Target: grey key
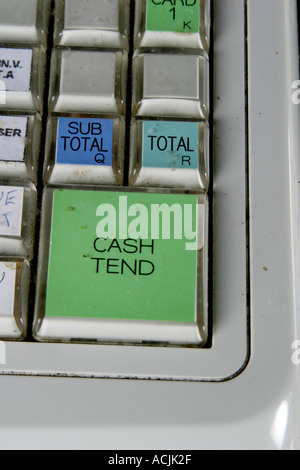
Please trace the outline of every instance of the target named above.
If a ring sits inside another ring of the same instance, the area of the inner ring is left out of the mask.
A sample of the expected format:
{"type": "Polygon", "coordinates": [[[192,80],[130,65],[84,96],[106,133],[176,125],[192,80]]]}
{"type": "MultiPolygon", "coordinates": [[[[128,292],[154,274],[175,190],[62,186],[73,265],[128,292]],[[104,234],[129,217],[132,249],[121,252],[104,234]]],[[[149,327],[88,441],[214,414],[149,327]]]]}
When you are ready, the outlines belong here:
{"type": "Polygon", "coordinates": [[[199,119],[206,119],[209,114],[209,64],[207,59],[203,56],[188,54],[146,53],[140,55],[136,55],[133,62],[133,95],[134,113],[138,116],[164,117],[168,116],[173,117],[187,117],[199,119]]]}
{"type": "Polygon", "coordinates": [[[92,47],[110,47],[127,49],[129,42],[129,0],[56,0],[55,33],[55,45],[65,46],[92,47]]]}
{"type": "Polygon", "coordinates": [[[45,46],[47,41],[47,34],[49,22],[51,0],[0,0],[0,41],[2,44],[6,43],[15,43],[32,44],[36,45],[41,44],[45,46]]]}
{"type": "Polygon", "coordinates": [[[52,63],[50,99],[50,110],[56,112],[64,113],[73,112],[122,114],[125,109],[126,86],[127,54],[119,51],[117,52],[62,50],[64,51],[54,51],[52,63]]]}

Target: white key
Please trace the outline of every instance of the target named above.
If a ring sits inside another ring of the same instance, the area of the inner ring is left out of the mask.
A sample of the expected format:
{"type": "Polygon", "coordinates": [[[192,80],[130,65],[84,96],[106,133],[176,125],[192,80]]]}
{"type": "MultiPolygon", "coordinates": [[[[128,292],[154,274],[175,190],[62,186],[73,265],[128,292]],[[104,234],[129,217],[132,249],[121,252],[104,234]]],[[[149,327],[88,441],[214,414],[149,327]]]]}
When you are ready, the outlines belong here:
{"type": "Polygon", "coordinates": [[[40,45],[46,46],[47,40],[47,34],[50,16],[50,12],[51,0],[0,0],[0,43],[13,44],[18,43],[40,45]]]}
{"type": "Polygon", "coordinates": [[[6,186],[2,185],[0,188],[0,256],[22,256],[32,259],[33,255],[34,236],[36,213],[36,191],[32,184],[25,187],[17,186],[6,186]]]}
{"type": "Polygon", "coordinates": [[[50,82],[52,86],[50,90],[50,112],[69,113],[73,112],[92,113],[121,114],[125,111],[127,57],[127,53],[117,52],[65,50],[54,52],[53,56],[50,82]]]}
{"type": "Polygon", "coordinates": [[[29,262],[22,260],[14,261],[1,258],[0,263],[0,339],[22,339],[26,336],[28,305],[29,279],[29,262]]]}
{"type": "Polygon", "coordinates": [[[43,51],[37,48],[22,48],[0,47],[0,109],[4,110],[32,111],[42,112],[43,102],[44,79],[45,69],[45,55],[43,51]]]}
{"type": "Polygon", "coordinates": [[[0,235],[3,237],[12,237],[17,238],[21,236],[22,226],[23,213],[24,193],[24,188],[20,187],[8,187],[0,186],[0,235]]]}
{"type": "Polygon", "coordinates": [[[37,180],[38,159],[40,151],[41,125],[41,118],[37,115],[24,116],[14,115],[0,115],[0,173],[2,177],[7,179],[30,180],[36,184],[37,180]]]}
{"type": "Polygon", "coordinates": [[[55,45],[73,47],[108,47],[128,49],[129,41],[129,0],[56,0],[55,7],[55,28],[54,39],[55,45]]]}
{"type": "Polygon", "coordinates": [[[209,64],[207,59],[203,56],[187,54],[153,53],[144,53],[146,54],[135,55],[133,63],[133,100],[134,112],[137,116],[160,117],[171,117],[204,119],[208,118],[209,112],[209,64]]]}

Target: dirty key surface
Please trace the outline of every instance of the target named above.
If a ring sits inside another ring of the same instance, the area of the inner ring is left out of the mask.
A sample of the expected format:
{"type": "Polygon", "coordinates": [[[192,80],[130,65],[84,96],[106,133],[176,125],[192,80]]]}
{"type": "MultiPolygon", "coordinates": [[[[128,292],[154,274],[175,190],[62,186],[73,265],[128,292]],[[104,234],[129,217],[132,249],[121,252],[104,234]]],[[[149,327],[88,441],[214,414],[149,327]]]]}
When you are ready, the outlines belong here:
{"type": "Polygon", "coordinates": [[[187,344],[205,344],[206,338],[207,306],[205,302],[206,268],[205,256],[206,236],[206,200],[204,196],[169,194],[128,193],[70,190],[48,190],[44,202],[44,248],[46,254],[50,248],[48,264],[43,263],[37,309],[36,335],[39,339],[48,338],[65,340],[82,339],[94,341],[159,342],[187,344]],[[159,223],[163,215],[164,224],[159,223]]]}
{"type": "Polygon", "coordinates": [[[142,344],[204,347],[208,339],[208,266],[209,108],[209,0],[198,0],[177,4],[171,11],[165,3],[94,0],[55,0],[51,28],[53,50],[46,50],[51,1],[29,0],[30,16],[12,26],[7,15],[2,16],[15,40],[0,42],[0,58],[5,66],[2,74],[7,95],[0,114],[0,142],[6,147],[0,152],[1,190],[0,211],[0,258],[3,266],[17,266],[15,279],[5,271],[2,283],[10,281],[3,316],[14,318],[18,325],[19,338],[23,336],[28,303],[29,262],[35,269],[39,250],[35,307],[32,340],[45,341],[142,344]],[[36,207],[41,207],[40,245],[34,250],[34,238],[36,207]],[[45,82],[49,85],[47,106],[43,99],[45,82]],[[42,163],[38,161],[40,150],[44,158],[42,163]],[[44,190],[38,179],[42,174],[44,190]],[[49,75],[45,81],[46,62],[49,75]]]}

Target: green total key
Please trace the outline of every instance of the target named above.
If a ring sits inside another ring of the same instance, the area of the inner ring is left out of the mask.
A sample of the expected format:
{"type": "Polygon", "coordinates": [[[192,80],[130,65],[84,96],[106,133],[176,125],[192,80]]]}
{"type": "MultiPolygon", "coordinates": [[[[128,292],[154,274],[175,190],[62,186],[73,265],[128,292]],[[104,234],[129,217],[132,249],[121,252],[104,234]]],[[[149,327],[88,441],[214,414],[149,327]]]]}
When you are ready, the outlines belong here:
{"type": "Polygon", "coordinates": [[[147,30],[153,31],[170,32],[185,33],[190,34],[199,32],[200,14],[200,0],[147,0],[147,30]]]}

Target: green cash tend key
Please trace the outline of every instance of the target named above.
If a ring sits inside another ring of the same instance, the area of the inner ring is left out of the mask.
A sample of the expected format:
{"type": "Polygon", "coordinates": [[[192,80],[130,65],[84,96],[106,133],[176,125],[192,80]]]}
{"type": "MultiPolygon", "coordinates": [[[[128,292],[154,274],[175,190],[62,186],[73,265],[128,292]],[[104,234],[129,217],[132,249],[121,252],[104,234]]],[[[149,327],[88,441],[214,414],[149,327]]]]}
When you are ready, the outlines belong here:
{"type": "Polygon", "coordinates": [[[37,338],[50,338],[67,341],[115,342],[138,343],[190,344],[203,346],[207,340],[207,200],[205,195],[169,193],[99,191],[86,190],[60,189],[49,189],[45,192],[44,203],[47,213],[43,221],[45,246],[50,247],[48,262],[43,266],[42,273],[43,279],[39,293],[38,311],[42,312],[43,320],[34,328],[37,338]]]}
{"type": "MultiPolygon", "coordinates": [[[[185,205],[189,204],[192,211],[196,215],[197,196],[150,194],[122,194],[111,192],[71,191],[56,190],[54,194],[50,256],[46,310],[46,316],[101,318],[109,318],[128,320],[195,322],[196,302],[197,251],[186,249],[187,239],[174,239],[172,226],[170,236],[167,236],[169,217],[172,225],[176,210],[179,216],[184,213],[185,205]],[[160,227],[166,233],[157,233],[154,226],[155,220],[151,220],[151,214],[156,213],[160,209],[160,219],[165,215],[165,224],[160,227]]],[[[191,220],[190,232],[196,232],[196,217],[191,220]]],[[[174,228],[180,233],[182,227],[178,226],[174,228]]],[[[187,222],[183,229],[188,230],[187,222]]]]}

